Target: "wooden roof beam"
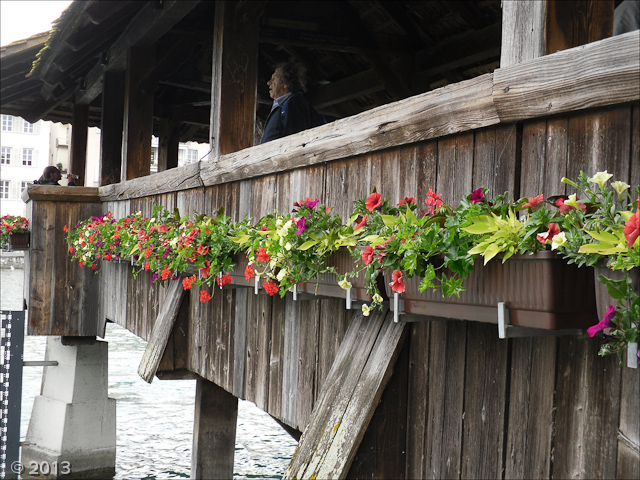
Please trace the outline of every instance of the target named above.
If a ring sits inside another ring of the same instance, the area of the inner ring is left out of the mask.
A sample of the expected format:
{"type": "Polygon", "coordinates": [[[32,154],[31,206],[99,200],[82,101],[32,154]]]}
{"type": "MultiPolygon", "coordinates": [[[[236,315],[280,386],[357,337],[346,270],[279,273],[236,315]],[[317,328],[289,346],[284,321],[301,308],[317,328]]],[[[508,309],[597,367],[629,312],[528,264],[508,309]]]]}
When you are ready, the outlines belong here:
{"type": "Polygon", "coordinates": [[[404,30],[411,40],[412,44],[420,49],[424,48],[428,46],[433,46],[435,43],[434,39],[417,26],[413,19],[410,17],[404,9],[401,2],[398,2],[386,0],[378,2],[385,13],[387,15],[399,26],[404,30]]]}
{"type": "Polygon", "coordinates": [[[308,101],[317,109],[322,109],[365,95],[386,89],[379,79],[374,70],[371,69],[364,72],[357,74],[336,82],[324,85],[314,89],[307,94],[308,101]]]}
{"type": "Polygon", "coordinates": [[[101,61],[87,74],[84,92],[77,88],[76,97],[78,103],[90,103],[102,92],[102,81],[103,73],[107,70],[124,70],[126,66],[127,53],[130,46],[150,46],[160,38],[172,27],[193,10],[201,0],[170,0],[163,3],[163,8],[158,10],[153,2],[148,4],[140,10],[123,33],[108,51],[106,65],[101,61]]]}

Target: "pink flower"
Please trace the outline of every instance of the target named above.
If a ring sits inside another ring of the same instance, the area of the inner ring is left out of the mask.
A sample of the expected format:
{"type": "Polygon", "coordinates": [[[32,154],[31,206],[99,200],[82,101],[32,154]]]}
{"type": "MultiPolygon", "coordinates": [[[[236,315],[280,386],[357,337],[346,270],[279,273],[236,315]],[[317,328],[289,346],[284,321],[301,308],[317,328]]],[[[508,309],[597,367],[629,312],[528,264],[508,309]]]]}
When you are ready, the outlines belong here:
{"type": "Polygon", "coordinates": [[[372,211],[381,204],[381,194],[373,192],[368,198],[367,197],[365,204],[366,208],[370,211],[372,211]]]}
{"type": "Polygon", "coordinates": [[[354,231],[359,229],[367,225],[367,220],[368,214],[367,214],[358,222],[354,228],[354,231]]]}
{"type": "Polygon", "coordinates": [[[417,204],[417,200],[415,198],[411,197],[405,197],[404,199],[400,200],[400,201],[397,205],[398,207],[402,206],[406,204],[417,204]]]}
{"type": "Polygon", "coordinates": [[[528,202],[523,205],[523,207],[528,207],[534,209],[539,207],[542,202],[543,202],[544,198],[543,194],[541,194],[533,197],[529,197],[528,202]]]}
{"type": "Polygon", "coordinates": [[[560,231],[556,223],[550,223],[548,226],[548,231],[544,233],[538,234],[536,238],[540,242],[544,244],[549,244],[552,239],[556,235],[560,233],[560,231]]]}
{"type": "Polygon", "coordinates": [[[303,207],[313,208],[319,203],[319,199],[313,199],[306,197],[308,198],[306,198],[300,202],[300,206],[303,207]]]}
{"type": "Polygon", "coordinates": [[[365,265],[369,265],[373,259],[373,249],[371,246],[367,246],[362,253],[362,260],[365,265]]]}
{"type": "Polygon", "coordinates": [[[627,239],[629,248],[633,248],[632,247],[640,235],[640,209],[625,223],[624,232],[625,238],[627,239]]]}
{"type": "Polygon", "coordinates": [[[300,236],[304,231],[306,228],[306,219],[305,217],[301,217],[296,223],[296,227],[297,225],[298,229],[296,233],[296,236],[300,236]]]}
{"type": "Polygon", "coordinates": [[[394,270],[392,274],[392,280],[389,284],[394,292],[399,293],[403,293],[405,290],[405,286],[403,282],[402,274],[403,273],[397,270],[394,270]]]}
{"type": "Polygon", "coordinates": [[[476,203],[482,202],[484,200],[484,196],[482,188],[480,188],[476,190],[471,194],[470,201],[475,204],[476,203]]]}
{"type": "Polygon", "coordinates": [[[615,306],[609,306],[607,311],[605,315],[601,321],[597,324],[591,327],[587,330],[589,336],[592,337],[598,332],[607,328],[613,327],[616,325],[611,321],[615,315],[615,306]]]}

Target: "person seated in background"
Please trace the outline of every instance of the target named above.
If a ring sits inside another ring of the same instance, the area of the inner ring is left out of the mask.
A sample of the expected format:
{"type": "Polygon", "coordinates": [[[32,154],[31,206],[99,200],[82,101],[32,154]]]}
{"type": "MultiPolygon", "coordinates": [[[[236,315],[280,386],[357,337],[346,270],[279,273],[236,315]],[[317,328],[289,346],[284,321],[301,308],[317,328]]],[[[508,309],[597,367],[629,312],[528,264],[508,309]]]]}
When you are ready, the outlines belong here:
{"type": "Polygon", "coordinates": [[[271,79],[267,82],[270,97],[274,100],[271,111],[265,123],[264,131],[260,143],[263,144],[270,141],[327,123],[325,119],[310,105],[303,95],[306,90],[306,69],[298,63],[289,61],[277,65],[271,79]]]}
{"type": "Polygon", "coordinates": [[[59,181],[62,177],[60,170],[55,166],[47,166],[44,170],[42,176],[38,180],[34,181],[34,184],[43,185],[55,185],[60,186],[59,181]]]}

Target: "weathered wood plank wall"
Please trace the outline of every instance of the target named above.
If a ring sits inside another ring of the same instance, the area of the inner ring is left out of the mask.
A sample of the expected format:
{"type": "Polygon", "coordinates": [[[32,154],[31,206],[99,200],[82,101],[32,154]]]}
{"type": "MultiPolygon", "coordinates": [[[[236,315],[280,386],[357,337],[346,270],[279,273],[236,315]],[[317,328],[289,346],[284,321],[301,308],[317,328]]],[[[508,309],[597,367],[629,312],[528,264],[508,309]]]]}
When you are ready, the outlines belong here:
{"type": "MultiPolygon", "coordinates": [[[[400,414],[383,399],[353,465],[352,475],[376,463],[383,470],[383,457],[395,448],[371,431],[395,440],[406,427],[406,444],[395,442],[406,454],[406,478],[426,478],[573,477],[638,477],[638,414],[632,400],[638,398],[639,372],[618,367],[615,359],[597,357],[598,342],[584,337],[498,340],[496,326],[462,321],[413,323],[404,361],[399,359],[394,375],[396,384],[407,385],[405,420],[390,427],[389,419],[400,414]]],[[[277,208],[285,212],[296,200],[310,195],[328,203],[345,218],[355,200],[366,196],[373,188],[396,201],[408,194],[422,199],[430,187],[443,194],[444,201],[452,203],[476,188],[488,186],[491,195],[511,191],[514,197],[563,193],[562,175],[574,178],[582,169],[589,173],[605,169],[630,184],[640,183],[639,138],[640,114],[636,103],[510,125],[496,126],[247,180],[104,204],[105,210],[150,212],[154,203],[180,207],[181,214],[212,213],[222,206],[234,220],[247,213],[255,219],[277,208]]],[[[186,340],[186,364],[174,359],[174,368],[189,370],[248,400],[299,431],[304,429],[353,314],[338,300],[283,300],[242,290],[214,290],[210,303],[200,304],[197,291],[190,293],[186,340]]],[[[151,332],[164,291],[142,275],[133,282],[128,265],[105,266],[103,297],[107,315],[145,339],[151,332]],[[126,316],[114,300],[124,285],[128,290],[126,316]]]]}

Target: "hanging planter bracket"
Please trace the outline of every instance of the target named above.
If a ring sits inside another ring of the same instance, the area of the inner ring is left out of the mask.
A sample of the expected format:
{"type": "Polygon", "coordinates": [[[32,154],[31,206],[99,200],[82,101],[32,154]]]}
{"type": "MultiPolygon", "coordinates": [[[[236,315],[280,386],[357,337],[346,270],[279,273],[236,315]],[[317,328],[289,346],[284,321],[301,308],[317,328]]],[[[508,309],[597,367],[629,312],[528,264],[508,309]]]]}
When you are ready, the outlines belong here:
{"type": "Polygon", "coordinates": [[[573,329],[551,330],[511,325],[510,320],[509,309],[505,302],[499,302],[497,307],[498,313],[498,334],[500,339],[510,338],[525,337],[552,336],[582,335],[585,330],[577,329],[573,329]]]}

